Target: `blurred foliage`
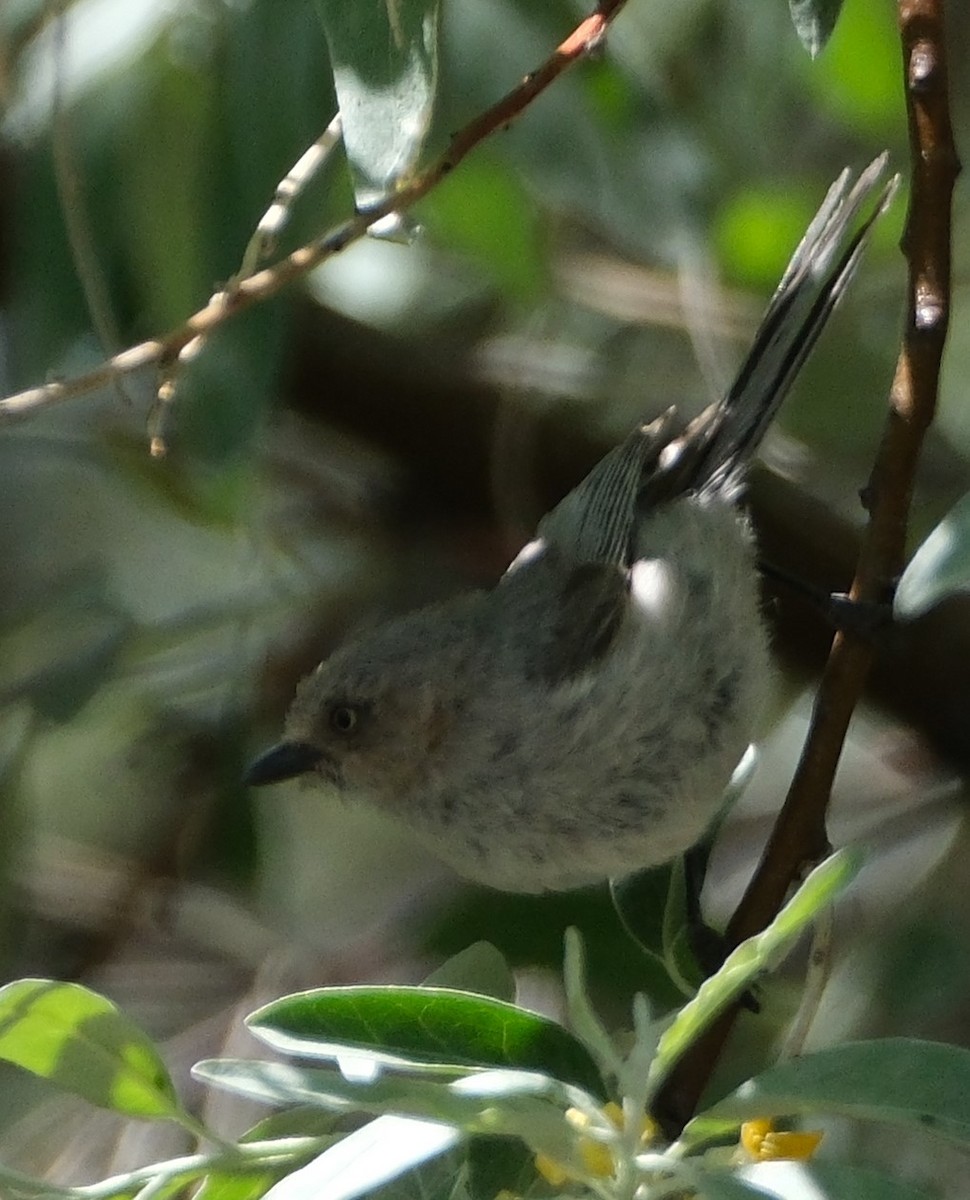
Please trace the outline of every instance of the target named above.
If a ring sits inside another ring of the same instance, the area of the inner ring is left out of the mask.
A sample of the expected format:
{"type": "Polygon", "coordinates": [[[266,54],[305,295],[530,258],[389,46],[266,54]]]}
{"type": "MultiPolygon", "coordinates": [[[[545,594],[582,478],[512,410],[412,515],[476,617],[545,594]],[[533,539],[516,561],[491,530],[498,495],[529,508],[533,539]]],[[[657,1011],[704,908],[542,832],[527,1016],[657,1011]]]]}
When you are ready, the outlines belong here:
{"type": "Polygon", "coordinates": [[[436,93],[440,0],[397,0],[369,8],[342,0],[318,0],[317,7],[326,34],[337,102],[342,116],[343,142],[354,179],[356,204],[362,209],[380,202],[414,173],[432,116],[436,93]]]}
{"type": "Polygon", "coordinates": [[[790,0],[790,8],[794,24],[799,37],[806,49],[813,58],[817,56],[827,43],[837,23],[842,6],[842,0],[790,0]]]}
{"type": "MultiPolygon", "coordinates": [[[[675,403],[694,413],[727,381],[786,256],[833,177],[886,149],[905,172],[906,135],[892,7],[881,0],[848,0],[828,45],[812,62],[793,31],[787,4],[755,0],[629,0],[602,55],[577,67],[417,206],[410,244],[359,243],[280,297],[224,327],[180,379],[165,461],[147,457],[146,417],[158,381],[150,372],[128,381],[129,407],[113,391],[63,404],[3,429],[0,441],[0,782],[6,833],[0,864],[0,948],[4,974],[108,975],[113,995],[172,1029],[171,1008],[183,1003],[187,1024],[225,1005],[223,975],[186,964],[183,953],[255,974],[269,947],[300,946],[297,983],[421,976],[423,960],[485,936],[502,947],[540,1003],[557,1003],[548,975],[568,922],[586,930],[597,1000],[619,1013],[648,970],[601,893],[523,899],[461,890],[444,869],[393,831],[295,792],[249,799],[238,778],[247,754],[275,735],[294,682],[356,621],[495,577],[551,484],[636,419],[675,403]],[[143,967],[160,925],[174,967],[162,982],[143,967]]],[[[312,0],[9,0],[0,7],[2,392],[80,371],[121,346],[175,327],[233,275],[281,177],[332,119],[335,103],[323,29],[312,0]],[[120,344],[98,346],[62,216],[66,177],[94,251],[120,344]]],[[[857,491],[867,477],[896,352],[903,265],[888,233],[881,235],[766,451],[797,487],[858,527],[857,491]]],[[[443,6],[438,98],[425,156],[548,56],[585,8],[570,0],[451,0],[443,6]]],[[[928,446],[914,524],[914,546],[966,492],[970,434],[963,382],[970,374],[967,206],[958,197],[954,309],[940,423],[928,446]]],[[[955,851],[953,823],[920,825],[933,850],[907,855],[914,829],[879,809],[884,776],[870,770],[854,799],[886,842],[884,866],[906,877],[868,919],[894,927],[885,962],[850,982],[853,997],[927,959],[931,938],[907,937],[899,905],[955,851]]],[[[338,153],[297,201],[277,254],[314,237],[352,210],[350,172],[338,153]]],[[[885,721],[861,750],[901,775],[916,808],[930,795],[926,747],[885,721]]],[[[969,126],[970,9],[949,11],[957,137],[969,126]]],[[[725,888],[754,861],[768,816],[753,823],[725,888]]],[[[776,807],[792,763],[761,772],[761,793],[776,807]]],[[[930,1009],[955,1040],[970,1040],[952,1013],[930,1009]]],[[[896,1010],[913,1020],[919,1004],[905,996],[896,1010]]]]}

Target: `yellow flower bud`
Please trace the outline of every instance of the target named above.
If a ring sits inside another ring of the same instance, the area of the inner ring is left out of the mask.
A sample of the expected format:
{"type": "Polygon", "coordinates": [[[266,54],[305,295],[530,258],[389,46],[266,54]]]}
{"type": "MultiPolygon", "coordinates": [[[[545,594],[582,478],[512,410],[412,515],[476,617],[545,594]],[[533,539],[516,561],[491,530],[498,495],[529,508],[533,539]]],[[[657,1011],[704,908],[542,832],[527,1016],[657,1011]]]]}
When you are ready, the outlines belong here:
{"type": "Polygon", "coordinates": [[[534,1164],[539,1174],[553,1187],[562,1187],[570,1178],[569,1174],[554,1160],[544,1153],[537,1153],[534,1158],[534,1164]]]}
{"type": "MultiPolygon", "coordinates": [[[[593,1137],[579,1136],[577,1143],[578,1156],[587,1177],[606,1178],[613,1174],[616,1166],[612,1146],[593,1137]]],[[[561,1187],[567,1180],[580,1178],[575,1169],[571,1169],[539,1152],[535,1157],[535,1166],[540,1175],[554,1187],[561,1187]]],[[[581,1134],[591,1126],[592,1122],[588,1113],[576,1108],[569,1108],[565,1114],[566,1121],[576,1131],[581,1134]]],[[[603,1113],[612,1125],[619,1131],[624,1128],[624,1111],[618,1103],[611,1101],[603,1106],[603,1113]]],[[[658,1127],[650,1117],[645,1114],[640,1117],[640,1143],[646,1145],[653,1141],[658,1132],[658,1127]]]]}
{"type": "Polygon", "coordinates": [[[823,1138],[822,1131],[775,1131],[773,1122],[768,1119],[757,1119],[742,1124],[740,1135],[740,1145],[750,1158],[756,1161],[790,1160],[805,1161],[811,1158],[823,1138]]]}
{"type": "Polygon", "coordinates": [[[600,1178],[612,1176],[614,1169],[614,1158],[610,1147],[603,1143],[583,1138],[580,1142],[579,1147],[580,1157],[589,1175],[600,1178]]]}

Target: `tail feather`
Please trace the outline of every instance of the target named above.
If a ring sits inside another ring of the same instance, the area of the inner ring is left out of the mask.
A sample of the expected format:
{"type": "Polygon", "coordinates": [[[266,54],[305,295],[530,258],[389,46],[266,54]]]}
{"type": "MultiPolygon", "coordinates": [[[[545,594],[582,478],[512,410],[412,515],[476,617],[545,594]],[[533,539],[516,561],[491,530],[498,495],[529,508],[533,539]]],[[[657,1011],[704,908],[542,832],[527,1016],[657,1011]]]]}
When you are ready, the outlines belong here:
{"type": "MultiPolygon", "coordinates": [[[[758,328],[752,347],[727,394],[677,435],[674,409],[636,430],[600,460],[587,477],[542,520],[537,531],[542,542],[559,547],[578,562],[629,565],[637,522],[645,512],[684,494],[728,495],[739,487],[747,465],[854,272],[872,227],[891,201],[899,182],[896,176],[883,186],[870,213],[855,229],[857,218],[886,167],[887,155],[882,155],[865,169],[851,188],[848,170],[833,184],[794,254],[758,328]]],[[[538,543],[531,543],[510,567],[510,574],[531,557],[538,543]]]]}
{"type": "Polygon", "coordinates": [[[712,414],[712,432],[700,467],[704,491],[735,488],[741,471],[758,446],[855,271],[873,225],[889,206],[900,182],[897,175],[884,184],[870,213],[853,233],[853,225],[885,169],[888,155],[883,154],[865,169],[850,189],[850,172],[844,171],[833,185],[795,251],[758,328],[750,350],[732,386],[712,414]]]}

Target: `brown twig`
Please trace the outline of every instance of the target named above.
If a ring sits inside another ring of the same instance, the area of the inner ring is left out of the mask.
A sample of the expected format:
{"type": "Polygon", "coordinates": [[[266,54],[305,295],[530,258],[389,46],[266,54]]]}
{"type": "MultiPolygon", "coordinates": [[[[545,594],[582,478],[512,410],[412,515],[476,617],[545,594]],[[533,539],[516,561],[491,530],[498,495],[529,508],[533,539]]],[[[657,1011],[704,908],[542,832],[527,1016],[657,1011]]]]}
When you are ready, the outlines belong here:
{"type": "Polygon", "coordinates": [[[515,88],[453,136],[446,150],[429,166],[387,199],[341,222],[319,238],[292,252],[286,259],[239,282],[231,291],[223,292],[165,336],[133,346],[82,375],[33,388],[0,400],[0,418],[20,418],[42,407],[90,393],[141,367],[154,366],[164,369],[173,364],[182,349],[195,338],[208,335],[235,314],[278,293],[282,289],[366,234],[371,226],[392,214],[404,213],[438,185],[474,148],[496,131],[507,128],[544,91],[570,67],[600,45],[610,25],[627,0],[600,0],[593,13],[582,21],[539,68],[525,77],[515,88]]]}
{"type": "MultiPolygon", "coordinates": [[[[313,176],[322,169],[334,149],[341,143],[343,134],[342,117],[338,111],[321,136],[300,156],[277,186],[272,202],[261,218],[244,251],[240,268],[230,281],[210,298],[209,305],[225,304],[243,280],[252,276],[274,251],[279,236],[288,221],[292,207],[313,176]]],[[[163,457],[167,452],[165,429],[168,417],[176,403],[178,373],[202,353],[206,344],[205,336],[198,335],[184,345],[157,390],[155,402],[148,416],[149,447],[152,457],[163,457]]]]}
{"type": "Polygon", "coordinates": [[[281,234],[287,223],[294,205],[312,179],[318,175],[342,141],[343,135],[342,115],[338,111],[321,135],[301,155],[278,184],[271,203],[258,222],[256,229],[245,250],[237,276],[231,285],[253,274],[274,252],[281,234]]]}
{"type": "MultiPolygon", "coordinates": [[[[951,193],[960,168],[950,128],[943,0],[898,0],[912,171],[911,195],[902,245],[908,264],[907,310],[903,341],[890,394],[889,411],[865,497],[869,518],[850,595],[861,602],[884,603],[891,598],[904,561],[908,517],[917,463],[925,433],[935,413],[940,366],[949,320],[951,193]]],[[[808,863],[823,855],[827,847],[825,820],[833,780],[851,715],[862,693],[875,654],[871,641],[849,633],[837,634],[817,694],[810,730],[784,805],[755,874],[727,929],[729,949],[764,928],[779,910],[788,891],[808,863]]],[[[727,1013],[688,1054],[672,1077],[661,1102],[665,1118],[680,1127],[693,1113],[736,1017],[736,1010],[727,1013]]]]}

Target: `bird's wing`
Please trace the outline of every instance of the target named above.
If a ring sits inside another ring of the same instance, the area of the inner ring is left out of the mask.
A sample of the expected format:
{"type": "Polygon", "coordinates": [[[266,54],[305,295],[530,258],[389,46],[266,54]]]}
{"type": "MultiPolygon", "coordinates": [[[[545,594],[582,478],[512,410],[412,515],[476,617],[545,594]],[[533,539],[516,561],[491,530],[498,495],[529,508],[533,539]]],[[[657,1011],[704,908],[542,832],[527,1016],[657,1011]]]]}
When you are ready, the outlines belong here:
{"type": "Polygon", "coordinates": [[[506,644],[513,645],[513,656],[529,680],[551,687],[574,680],[596,665],[608,651],[621,626],[628,601],[631,554],[643,481],[662,473],[662,458],[674,435],[675,415],[672,409],[650,424],[639,427],[599,461],[588,476],[539,522],[536,538],[519,553],[492,596],[505,610],[497,622],[505,632],[506,644]]]}
{"type": "MultiPolygon", "coordinates": [[[[581,483],[540,521],[537,531],[537,541],[553,547],[578,564],[599,564],[628,567],[640,496],[645,482],[661,471],[663,455],[674,436],[675,411],[671,409],[652,423],[638,427],[621,443],[606,454],[581,483]]],[[[513,573],[521,561],[528,560],[531,543],[508,569],[513,573]]]]}
{"type": "Polygon", "coordinates": [[[547,617],[534,641],[532,652],[526,658],[526,674],[548,686],[556,686],[577,678],[595,666],[608,652],[621,626],[628,598],[629,588],[627,573],[614,566],[588,563],[562,571],[562,586],[557,589],[547,617]]]}

